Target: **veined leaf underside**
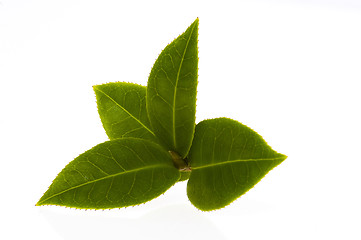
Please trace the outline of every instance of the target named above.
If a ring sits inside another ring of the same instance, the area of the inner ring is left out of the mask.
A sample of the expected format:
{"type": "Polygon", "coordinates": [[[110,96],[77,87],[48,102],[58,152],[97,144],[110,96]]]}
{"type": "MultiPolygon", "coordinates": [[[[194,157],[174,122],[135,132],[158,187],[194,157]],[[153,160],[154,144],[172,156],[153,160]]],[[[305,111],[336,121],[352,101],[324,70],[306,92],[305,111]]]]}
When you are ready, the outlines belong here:
{"type": "Polygon", "coordinates": [[[280,157],[276,158],[271,158],[253,159],[237,159],[223,162],[213,163],[208,164],[196,167],[192,167],[191,169],[194,170],[198,169],[202,169],[206,168],[219,166],[231,164],[245,162],[250,162],[267,161],[275,161],[284,160],[284,157],[280,157]]]}
{"type": "Polygon", "coordinates": [[[75,159],[65,167],[53,182],[49,189],[39,201],[36,205],[45,205],[50,204],[81,208],[101,209],[128,206],[139,204],[150,200],[158,196],[164,192],[180,178],[179,171],[173,165],[169,153],[165,150],[161,146],[150,141],[136,138],[123,138],[100,144],[84,153],[75,159]]]}
{"type": "Polygon", "coordinates": [[[253,187],[257,183],[272,169],[282,162],[287,157],[276,152],[270,148],[260,135],[246,126],[236,121],[225,118],[205,120],[197,124],[193,143],[189,155],[189,159],[192,171],[187,187],[188,196],[191,202],[198,208],[205,211],[214,210],[224,207],[233,201],[253,187]]]}
{"type": "MultiPolygon", "coordinates": [[[[178,69],[177,74],[177,76],[174,89],[174,95],[172,111],[173,113],[173,120],[172,118],[173,124],[173,129],[172,127],[173,133],[173,142],[176,149],[177,149],[176,130],[176,125],[175,121],[176,117],[176,105],[177,91],[180,74],[181,69],[183,65],[184,57],[185,59],[185,54],[188,48],[189,42],[193,34],[193,32],[196,27],[194,25],[188,38],[189,39],[186,39],[187,42],[181,57],[181,62],[178,69]]],[[[182,108],[185,108],[190,106],[182,106],[182,108]]],[[[174,44],[174,48],[176,49],[176,47],[174,44]]],[[[180,53],[176,50],[176,51],[178,54],[180,53]]],[[[189,73],[187,74],[191,74],[193,73],[189,73]]]]}
{"type": "MultiPolygon", "coordinates": [[[[128,114],[130,118],[134,119],[140,126],[139,128],[143,128],[147,131],[154,136],[155,136],[154,132],[151,130],[140,121],[137,117],[132,114],[126,109],[118,103],[111,97],[103,91],[99,89],[97,89],[95,90],[100,92],[106,97],[110,100],[118,107],[123,111],[128,114]]],[[[134,131],[137,129],[133,129],[129,131],[134,131]]],[[[141,108],[140,109],[141,111],[141,108]]]]}
{"type": "Polygon", "coordinates": [[[165,48],[159,56],[153,67],[149,78],[147,92],[147,105],[148,113],[151,125],[156,135],[168,145],[169,149],[176,152],[183,157],[186,157],[190,148],[193,137],[195,124],[195,107],[197,82],[198,60],[197,38],[198,20],[196,20],[188,29],[165,48]]]}

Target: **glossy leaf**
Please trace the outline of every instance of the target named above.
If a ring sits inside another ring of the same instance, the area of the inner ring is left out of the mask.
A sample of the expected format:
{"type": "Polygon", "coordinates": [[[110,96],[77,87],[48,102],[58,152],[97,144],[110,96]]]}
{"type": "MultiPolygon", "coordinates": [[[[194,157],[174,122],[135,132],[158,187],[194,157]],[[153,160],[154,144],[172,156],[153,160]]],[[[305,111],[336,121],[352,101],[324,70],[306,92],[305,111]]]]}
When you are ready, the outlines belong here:
{"type": "Polygon", "coordinates": [[[93,86],[93,88],[96,94],[98,110],[103,126],[110,140],[125,137],[133,137],[147,139],[154,141],[158,140],[152,130],[151,131],[147,113],[146,110],[146,87],[135,84],[122,82],[116,82],[93,86]]]}
{"type": "Polygon", "coordinates": [[[180,176],[179,172],[173,165],[171,157],[168,152],[158,145],[149,141],[135,138],[124,138],[106,142],[98,145],[76,158],[65,167],[55,179],[48,190],[39,201],[36,205],[57,205],[80,208],[93,209],[102,209],[123,207],[140,204],[150,200],[162,194],[178,180],[180,176]]]}
{"type": "Polygon", "coordinates": [[[153,67],[149,77],[147,91],[147,105],[148,113],[151,125],[154,132],[164,143],[168,144],[169,150],[176,151],[182,158],[186,157],[191,145],[194,133],[195,123],[196,94],[198,71],[198,50],[197,46],[198,38],[198,19],[196,19],[186,31],[166,47],[160,54],[153,67]]]}
{"type": "Polygon", "coordinates": [[[221,208],[227,205],[246,192],[258,182],[273,168],[285,160],[286,156],[276,152],[254,131],[246,126],[236,121],[225,118],[217,118],[219,119],[206,120],[201,122],[196,126],[193,144],[188,157],[192,170],[191,174],[187,187],[187,193],[190,200],[196,207],[204,211],[207,211],[221,208]]]}

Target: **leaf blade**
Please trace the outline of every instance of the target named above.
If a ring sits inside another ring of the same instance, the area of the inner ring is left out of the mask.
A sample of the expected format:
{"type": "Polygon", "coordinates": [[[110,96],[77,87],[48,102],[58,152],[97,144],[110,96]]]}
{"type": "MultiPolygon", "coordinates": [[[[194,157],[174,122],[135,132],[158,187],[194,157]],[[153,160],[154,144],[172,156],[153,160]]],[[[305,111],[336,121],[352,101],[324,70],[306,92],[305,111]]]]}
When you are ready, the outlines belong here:
{"type": "Polygon", "coordinates": [[[139,204],[150,200],[158,196],[166,191],[170,187],[177,182],[180,176],[178,170],[173,166],[170,155],[159,145],[146,140],[131,138],[124,138],[100,144],[82,154],[67,165],[55,179],[47,191],[36,205],[57,205],[80,208],[91,209],[101,209],[125,207],[139,204]]]}
{"type": "Polygon", "coordinates": [[[148,116],[146,110],[146,87],[136,84],[121,82],[116,82],[93,86],[94,91],[96,95],[98,108],[98,112],[105,130],[110,140],[112,140],[124,137],[134,137],[157,141],[157,139],[154,133],[150,128],[148,116]]]}
{"type": "Polygon", "coordinates": [[[225,118],[219,118],[217,119],[206,120],[197,124],[193,144],[188,157],[192,170],[191,174],[187,187],[187,193],[192,204],[201,210],[208,211],[218,209],[226,206],[245,193],[257,183],[272,169],[285,160],[286,156],[278,153],[270,148],[260,135],[249,128],[233,120],[225,118]]]}
{"type": "Polygon", "coordinates": [[[147,89],[147,107],[150,123],[155,133],[164,143],[168,143],[169,150],[175,151],[184,158],[188,153],[192,142],[195,124],[195,110],[198,64],[198,50],[197,46],[198,38],[198,19],[196,19],[185,32],[168,45],[160,54],[153,67],[149,77],[147,89]]]}

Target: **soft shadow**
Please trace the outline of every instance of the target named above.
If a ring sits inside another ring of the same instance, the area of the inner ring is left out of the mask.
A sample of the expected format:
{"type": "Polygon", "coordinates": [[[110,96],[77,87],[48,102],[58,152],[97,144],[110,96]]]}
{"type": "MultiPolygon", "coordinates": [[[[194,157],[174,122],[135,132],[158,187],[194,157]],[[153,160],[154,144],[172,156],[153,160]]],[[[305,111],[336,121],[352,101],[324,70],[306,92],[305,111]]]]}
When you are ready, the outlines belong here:
{"type": "Polygon", "coordinates": [[[43,209],[39,210],[40,214],[44,217],[55,230],[61,238],[71,240],[88,239],[86,240],[99,239],[155,239],[159,240],[164,239],[171,240],[180,239],[226,239],[220,230],[201,212],[190,206],[178,204],[159,208],[136,218],[122,216],[122,210],[119,211],[119,216],[114,212],[105,211],[101,212],[79,210],[57,211],[50,209],[43,209]]]}

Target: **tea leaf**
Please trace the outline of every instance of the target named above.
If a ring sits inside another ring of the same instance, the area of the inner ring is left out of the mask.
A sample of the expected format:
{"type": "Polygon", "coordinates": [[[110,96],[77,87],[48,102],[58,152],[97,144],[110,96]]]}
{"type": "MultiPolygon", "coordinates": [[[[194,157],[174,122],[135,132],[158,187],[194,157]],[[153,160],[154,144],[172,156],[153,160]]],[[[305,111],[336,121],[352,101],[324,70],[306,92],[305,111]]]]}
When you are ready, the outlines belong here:
{"type": "Polygon", "coordinates": [[[166,191],[170,187],[177,182],[180,177],[179,171],[173,165],[171,157],[168,152],[158,145],[149,141],[135,138],[124,138],[100,144],[80,155],[67,165],[57,176],[48,190],[39,201],[36,205],[57,205],[80,208],[91,209],[102,209],[123,207],[140,204],[150,200],[158,196],[166,191]]]}
{"type": "Polygon", "coordinates": [[[187,193],[192,204],[201,210],[206,211],[217,209],[224,207],[233,201],[253,187],[258,182],[273,168],[286,159],[286,156],[276,152],[265,142],[261,136],[246,126],[236,121],[225,118],[217,118],[219,119],[206,120],[201,122],[196,126],[193,144],[188,157],[192,170],[191,174],[187,187],[187,193]]]}
{"type": "Polygon", "coordinates": [[[136,84],[118,82],[94,86],[100,118],[110,141],[98,145],[77,157],[62,170],[36,205],[58,205],[86,209],[103,209],[124,207],[144,203],[160,195],[178,181],[188,180],[187,193],[192,204],[201,210],[208,211],[224,207],[246,192],[258,182],[272,169],[286,159],[285,155],[275,152],[256,132],[236,121],[225,118],[206,120],[195,125],[195,118],[198,70],[198,19],[196,19],[185,32],[168,45],[157,58],[149,76],[147,88],[136,84]]]}
{"type": "Polygon", "coordinates": [[[193,137],[195,125],[196,92],[198,72],[198,50],[197,46],[198,38],[198,19],[196,19],[185,32],[168,45],[160,54],[153,67],[149,77],[147,91],[147,106],[150,123],[154,132],[164,143],[168,144],[168,149],[177,152],[182,158],[186,157],[191,145],[193,137]]]}
{"type": "Polygon", "coordinates": [[[133,137],[147,139],[154,141],[158,141],[150,127],[148,116],[146,110],[146,102],[145,98],[146,94],[146,87],[135,84],[122,82],[116,82],[93,86],[93,88],[96,94],[98,110],[103,126],[110,140],[125,137],[133,137]]]}

